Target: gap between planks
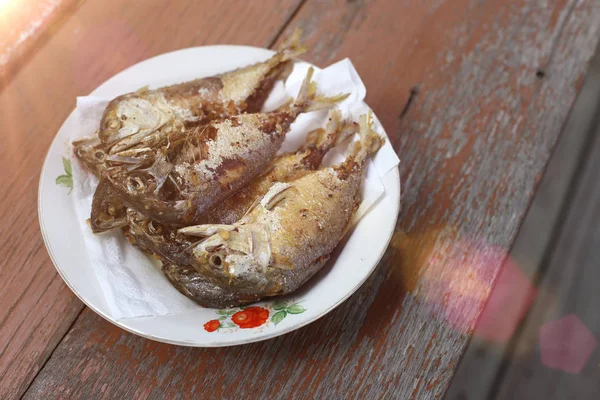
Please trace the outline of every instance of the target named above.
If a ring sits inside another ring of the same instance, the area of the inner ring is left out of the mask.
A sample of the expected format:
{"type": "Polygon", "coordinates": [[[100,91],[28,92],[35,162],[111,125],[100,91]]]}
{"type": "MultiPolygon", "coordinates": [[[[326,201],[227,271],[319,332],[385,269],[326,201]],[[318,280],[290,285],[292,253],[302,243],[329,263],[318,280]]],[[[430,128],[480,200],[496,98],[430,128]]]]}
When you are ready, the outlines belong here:
{"type": "MultiPolygon", "coordinates": [[[[580,174],[588,158],[596,127],[600,125],[600,115],[597,111],[600,107],[600,47],[590,65],[590,69],[561,134],[560,140],[540,182],[538,190],[524,220],[511,251],[511,258],[515,260],[527,277],[531,279],[532,284],[537,287],[547,272],[548,263],[556,250],[555,246],[564,225],[580,174]]],[[[496,390],[500,387],[514,351],[523,332],[525,322],[531,314],[524,314],[522,323],[517,327],[511,340],[503,345],[494,345],[478,339],[475,335],[467,349],[446,395],[446,400],[461,400],[492,399],[496,390]],[[476,386],[471,378],[475,372],[479,377],[476,386]]],[[[542,68],[544,75],[541,79],[547,77],[548,72],[542,68]]]]}

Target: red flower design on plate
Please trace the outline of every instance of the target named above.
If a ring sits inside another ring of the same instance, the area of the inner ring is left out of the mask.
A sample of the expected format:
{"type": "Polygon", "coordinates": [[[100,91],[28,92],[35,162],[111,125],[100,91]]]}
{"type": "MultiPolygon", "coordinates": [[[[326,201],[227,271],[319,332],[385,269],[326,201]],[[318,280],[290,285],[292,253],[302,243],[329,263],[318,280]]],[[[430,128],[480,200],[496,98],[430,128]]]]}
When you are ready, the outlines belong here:
{"type": "Polygon", "coordinates": [[[231,320],[242,329],[251,328],[257,327],[263,325],[268,319],[269,315],[269,311],[265,308],[253,306],[244,309],[232,315],[231,320]]]}
{"type": "Polygon", "coordinates": [[[216,320],[211,320],[204,324],[204,329],[208,332],[213,332],[215,331],[221,326],[220,321],[216,320]]]}

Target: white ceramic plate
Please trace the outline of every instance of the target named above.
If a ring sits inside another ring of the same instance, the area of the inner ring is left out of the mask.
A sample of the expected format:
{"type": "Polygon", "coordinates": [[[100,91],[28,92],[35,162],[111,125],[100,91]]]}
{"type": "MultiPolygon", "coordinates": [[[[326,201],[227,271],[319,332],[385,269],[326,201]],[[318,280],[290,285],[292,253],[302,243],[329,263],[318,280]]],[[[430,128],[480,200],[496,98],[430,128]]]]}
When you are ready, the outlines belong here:
{"type": "MultiPolygon", "coordinates": [[[[73,292],[90,308],[109,321],[133,333],[158,341],[188,346],[209,347],[234,345],[253,342],[275,337],[299,328],[323,316],[340,304],[359,288],[377,266],[388,244],[396,222],[400,201],[400,185],[398,168],[393,168],[383,178],[385,193],[371,210],[359,222],[349,236],[338,248],[329,263],[307,284],[291,296],[258,303],[253,308],[225,310],[199,308],[194,311],[179,315],[115,320],[111,316],[89,261],[72,204],[68,197],[69,189],[56,184],[57,177],[65,174],[62,157],[71,157],[67,141],[75,120],[73,112],[59,130],[49,150],[41,173],[39,191],[39,217],[42,234],[50,256],[60,275],[73,292]],[[244,325],[241,320],[254,321],[255,328],[244,325]],[[218,325],[218,330],[208,332],[218,325]]],[[[182,50],[158,56],[135,65],[116,75],[95,89],[90,95],[109,98],[149,85],[156,87],[219,73],[266,59],[274,53],[269,50],[243,46],[208,46],[182,50]]],[[[181,295],[174,289],[173,296],[181,295]]]]}

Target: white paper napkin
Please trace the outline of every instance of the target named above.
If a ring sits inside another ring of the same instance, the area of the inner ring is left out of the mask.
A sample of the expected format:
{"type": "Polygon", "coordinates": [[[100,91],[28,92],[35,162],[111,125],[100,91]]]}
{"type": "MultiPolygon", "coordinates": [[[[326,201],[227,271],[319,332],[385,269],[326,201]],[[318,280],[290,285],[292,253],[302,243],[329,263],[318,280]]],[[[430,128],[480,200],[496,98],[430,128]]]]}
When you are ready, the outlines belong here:
{"type": "MultiPolygon", "coordinates": [[[[72,198],[80,223],[81,231],[100,287],[115,319],[143,317],[183,313],[200,307],[178,292],[161,273],[159,263],[151,259],[128,243],[119,230],[99,235],[93,234],[86,222],[90,215],[92,198],[98,180],[83,168],[76,160],[73,164],[74,185],[72,198]]],[[[330,95],[350,93],[349,97],[339,104],[343,117],[358,121],[359,116],[369,111],[363,101],[366,94],[365,87],[351,62],[345,59],[313,74],[319,94],[330,95]]],[[[362,202],[356,218],[360,218],[385,193],[381,178],[400,162],[390,144],[387,140],[368,167],[362,189],[362,202]]],[[[77,125],[72,140],[93,135],[98,127],[103,112],[109,100],[90,96],[78,98],[76,107],[77,125]]],[[[291,128],[280,151],[294,151],[305,142],[306,134],[311,130],[325,125],[328,112],[314,112],[300,115],[291,128]]],[[[273,109],[291,96],[295,98],[308,68],[308,64],[298,63],[285,84],[277,84],[265,104],[264,110],[273,109]]],[[[329,166],[345,158],[341,150],[335,150],[324,160],[329,166]]],[[[382,135],[383,130],[379,122],[375,120],[375,128],[382,135]]]]}

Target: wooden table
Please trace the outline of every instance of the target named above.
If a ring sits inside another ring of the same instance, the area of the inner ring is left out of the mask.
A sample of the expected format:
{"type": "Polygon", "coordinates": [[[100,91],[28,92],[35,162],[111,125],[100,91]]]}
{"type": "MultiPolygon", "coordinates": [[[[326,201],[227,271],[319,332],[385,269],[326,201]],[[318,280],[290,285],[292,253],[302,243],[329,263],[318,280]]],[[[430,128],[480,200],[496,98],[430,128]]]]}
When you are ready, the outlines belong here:
{"type": "Polygon", "coordinates": [[[460,0],[448,1],[343,0],[180,1],[64,0],[53,16],[2,71],[0,85],[1,144],[0,149],[0,185],[5,191],[0,200],[0,305],[0,398],[246,398],[364,398],[433,399],[444,395],[495,279],[514,238],[586,72],[600,35],[600,2],[596,0],[460,0]],[[36,213],[38,176],[45,153],[55,133],[74,106],[76,95],[83,95],[120,70],[146,58],[179,48],[220,43],[274,47],[297,26],[303,28],[310,50],[303,58],[322,67],[348,56],[361,74],[368,90],[367,101],[383,123],[402,161],[403,205],[393,243],[377,270],[358,292],[329,315],[293,333],[261,343],[223,349],[195,349],[172,346],[140,338],[115,327],[84,307],[58,277],[41,240],[36,213]]]}

